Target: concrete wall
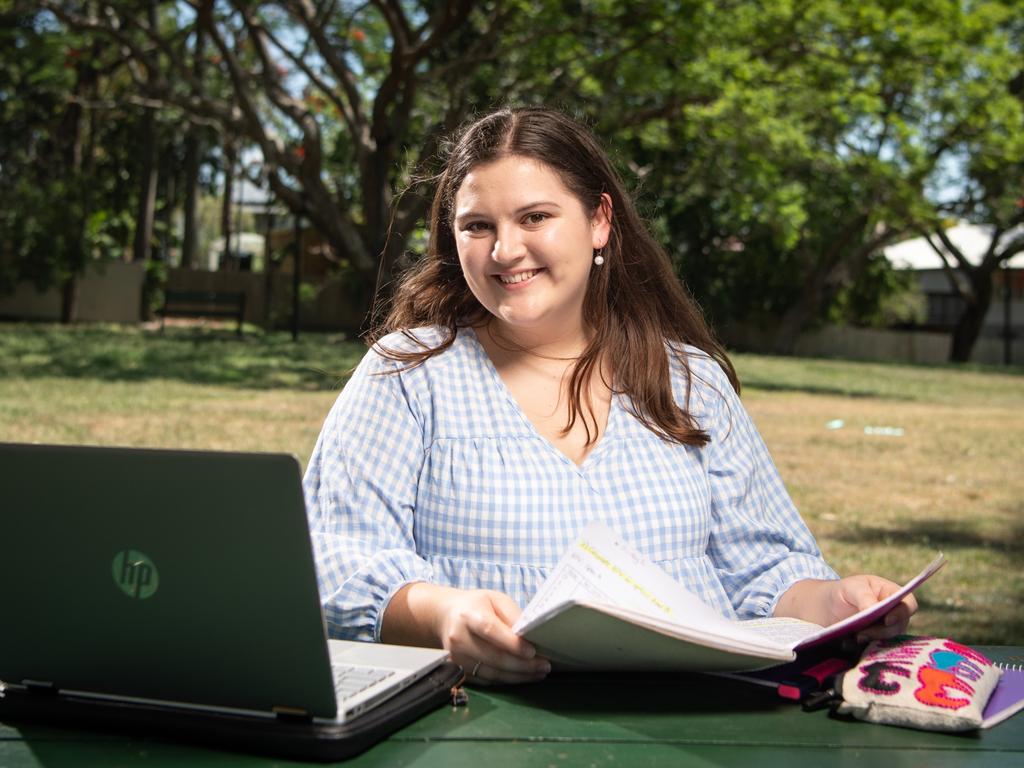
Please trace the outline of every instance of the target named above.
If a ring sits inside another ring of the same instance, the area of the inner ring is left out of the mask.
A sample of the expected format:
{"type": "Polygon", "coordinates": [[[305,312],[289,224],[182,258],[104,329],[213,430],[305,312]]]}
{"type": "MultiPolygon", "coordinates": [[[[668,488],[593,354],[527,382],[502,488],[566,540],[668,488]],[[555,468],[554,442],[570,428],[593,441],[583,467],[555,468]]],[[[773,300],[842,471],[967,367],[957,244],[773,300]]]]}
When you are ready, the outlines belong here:
{"type": "MultiPolygon", "coordinates": [[[[78,320],[90,322],[137,323],[140,319],[142,288],[145,275],[144,266],[140,263],[110,262],[91,266],[79,281],[78,320]]],[[[39,293],[29,282],[17,286],[13,294],[0,295],[0,317],[34,320],[58,321],[61,314],[61,290],[55,287],[39,293]]]]}
{"type": "MultiPolygon", "coordinates": [[[[832,357],[853,360],[926,364],[948,363],[951,346],[951,336],[945,333],[830,326],[800,335],[793,354],[809,357],[832,357]]],[[[733,327],[722,333],[723,340],[728,346],[746,351],[766,353],[771,351],[773,338],[770,330],[762,328],[733,327]]],[[[983,336],[976,342],[971,360],[978,363],[1001,365],[1004,360],[1003,339],[991,336],[983,336]]],[[[1011,353],[1012,363],[1024,366],[1024,338],[1016,338],[1011,353]]]]}

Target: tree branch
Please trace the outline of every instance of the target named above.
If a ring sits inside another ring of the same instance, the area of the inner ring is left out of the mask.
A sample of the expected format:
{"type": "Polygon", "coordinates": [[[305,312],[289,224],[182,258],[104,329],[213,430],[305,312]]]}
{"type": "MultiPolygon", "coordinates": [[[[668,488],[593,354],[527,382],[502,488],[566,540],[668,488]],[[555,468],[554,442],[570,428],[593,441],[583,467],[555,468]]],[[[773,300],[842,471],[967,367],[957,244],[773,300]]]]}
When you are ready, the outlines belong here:
{"type": "Polygon", "coordinates": [[[263,33],[271,43],[287,57],[325,96],[337,109],[344,120],[349,131],[354,137],[358,132],[358,125],[354,115],[347,102],[337,96],[337,90],[324,81],[322,77],[306,64],[304,58],[296,55],[281,42],[262,22],[258,22],[261,26],[263,33]]]}
{"type": "Polygon", "coordinates": [[[362,98],[359,92],[354,74],[326,35],[322,24],[318,22],[316,13],[309,0],[291,0],[288,5],[306,27],[315,43],[318,51],[344,91],[348,103],[351,122],[350,130],[357,149],[357,154],[360,164],[365,161],[365,157],[375,149],[368,121],[362,107],[362,98]]]}
{"type": "MultiPolygon", "coordinates": [[[[934,233],[939,239],[946,250],[957,262],[958,266],[966,272],[970,272],[974,268],[956,245],[952,243],[944,229],[940,227],[934,233]]],[[[941,254],[929,238],[929,243],[937,253],[941,254]]]]}
{"type": "Polygon", "coordinates": [[[947,280],[955,295],[962,299],[966,303],[971,303],[974,296],[965,294],[957,277],[955,268],[949,262],[949,255],[935,244],[930,234],[922,231],[921,234],[931,247],[935,253],[939,256],[943,272],[946,276],[947,280]]]}

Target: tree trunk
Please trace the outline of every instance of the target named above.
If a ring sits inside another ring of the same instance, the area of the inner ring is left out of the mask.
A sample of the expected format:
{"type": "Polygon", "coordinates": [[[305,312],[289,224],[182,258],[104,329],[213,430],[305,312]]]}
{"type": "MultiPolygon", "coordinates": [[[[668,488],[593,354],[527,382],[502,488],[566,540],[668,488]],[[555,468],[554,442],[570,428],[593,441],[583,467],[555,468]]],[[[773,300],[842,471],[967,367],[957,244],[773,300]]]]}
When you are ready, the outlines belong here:
{"type": "Polygon", "coordinates": [[[883,236],[864,240],[864,230],[868,222],[868,214],[860,213],[844,224],[837,233],[828,251],[816,257],[808,258],[808,251],[813,252],[813,246],[804,245],[803,262],[808,265],[809,274],[804,290],[794,304],[790,306],[784,314],[776,333],[773,350],[777,354],[792,354],[801,333],[809,324],[820,316],[823,308],[829,306],[839,293],[845,281],[855,281],[866,268],[870,254],[885,241],[883,236]]]}
{"type": "Polygon", "coordinates": [[[142,164],[139,181],[139,198],[137,210],[135,233],[133,243],[133,261],[144,261],[150,258],[151,245],[155,208],[158,176],[157,169],[157,155],[156,124],[154,110],[146,109],[141,128],[141,146],[142,164]]]}
{"type": "Polygon", "coordinates": [[[186,140],[185,166],[184,171],[185,179],[184,224],[181,265],[184,269],[191,269],[195,267],[198,245],[198,219],[197,215],[198,201],[198,183],[200,164],[200,148],[197,129],[192,127],[186,140]]]}
{"type": "Polygon", "coordinates": [[[430,200],[410,192],[401,198],[397,209],[391,213],[392,219],[383,226],[381,231],[387,233],[387,240],[381,237],[366,246],[368,251],[380,255],[377,270],[363,272],[365,304],[357,308],[364,320],[359,331],[367,331],[378,318],[378,314],[389,302],[394,290],[396,281],[407,266],[408,245],[412,230],[427,211],[430,200]]]}
{"type": "Polygon", "coordinates": [[[273,251],[271,239],[271,234],[273,230],[275,215],[269,211],[270,203],[268,200],[268,210],[265,227],[264,238],[264,302],[263,323],[265,330],[273,330],[273,303],[275,295],[274,286],[274,272],[273,251]]]}
{"type": "Polygon", "coordinates": [[[229,257],[231,252],[230,245],[232,230],[232,209],[233,187],[235,164],[235,149],[229,142],[224,148],[225,160],[223,196],[221,210],[221,233],[223,240],[223,247],[221,259],[218,269],[223,269],[226,264],[231,263],[229,257]]]}
{"type": "Polygon", "coordinates": [[[170,256],[172,217],[176,199],[175,180],[175,174],[172,166],[175,161],[173,152],[168,151],[162,164],[164,171],[163,197],[161,211],[162,230],[160,234],[160,245],[158,255],[159,260],[167,264],[170,256]]]}
{"type": "MultiPolygon", "coordinates": [[[[81,101],[95,98],[98,85],[98,75],[87,60],[77,64],[76,80],[74,92],[78,98],[69,105],[60,126],[60,133],[65,153],[64,162],[68,169],[74,204],[68,212],[67,227],[65,240],[68,249],[65,258],[68,276],[61,287],[61,311],[60,320],[62,324],[73,324],[77,319],[79,292],[79,279],[86,266],[86,228],[91,206],[91,187],[87,181],[92,175],[94,155],[95,114],[91,112],[87,115],[81,105],[81,101]]],[[[97,46],[93,44],[94,53],[97,46]]]]}
{"type": "Polygon", "coordinates": [[[796,302],[785,311],[776,330],[772,350],[775,354],[792,355],[800,335],[812,318],[816,317],[820,309],[825,291],[826,272],[823,268],[811,269],[804,288],[796,302]]]}
{"type": "Polygon", "coordinates": [[[61,289],[61,324],[73,324],[77,318],[79,294],[79,274],[73,271],[64,282],[61,289]]]}
{"type": "Polygon", "coordinates": [[[979,337],[990,306],[993,291],[991,269],[975,269],[970,272],[971,295],[966,297],[965,309],[953,331],[950,358],[950,362],[968,362],[979,337]]]}
{"type": "MultiPolygon", "coordinates": [[[[197,218],[198,196],[198,184],[202,150],[199,127],[193,123],[189,127],[186,139],[184,170],[185,198],[184,207],[184,224],[181,266],[186,269],[194,269],[197,257],[198,241],[198,223],[197,218]]],[[[204,2],[198,12],[193,68],[196,82],[202,82],[203,76],[206,45],[206,26],[209,22],[211,2],[204,2]]]]}

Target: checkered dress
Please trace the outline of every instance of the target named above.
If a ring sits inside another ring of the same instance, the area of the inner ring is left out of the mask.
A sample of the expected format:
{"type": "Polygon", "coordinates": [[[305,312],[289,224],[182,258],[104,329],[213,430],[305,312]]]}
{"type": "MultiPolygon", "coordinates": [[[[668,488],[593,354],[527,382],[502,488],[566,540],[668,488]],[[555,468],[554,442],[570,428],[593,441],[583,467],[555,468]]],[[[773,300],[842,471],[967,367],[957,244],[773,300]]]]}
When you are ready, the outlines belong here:
{"type": "MultiPolygon", "coordinates": [[[[378,640],[384,609],[392,595],[405,584],[418,580],[457,587],[501,590],[523,607],[588,521],[600,519],[724,616],[746,618],[770,615],[779,596],[794,582],[807,578],[835,579],[790,499],[761,438],[719,366],[696,348],[685,350],[694,376],[688,408],[712,439],[704,449],[667,442],[648,430],[629,412],[628,397],[613,395],[606,432],[579,467],[537,432],[508,391],[471,329],[461,329],[452,347],[412,370],[378,375],[404,366],[369,350],[328,415],[308,466],[304,486],[324,611],[332,637],[378,640]]],[[[687,403],[683,369],[673,358],[670,369],[677,403],[687,403]]],[[[395,333],[380,342],[389,349],[415,349],[407,338],[395,333]]],[[[441,337],[437,329],[418,329],[415,335],[431,346],[441,337]]]]}

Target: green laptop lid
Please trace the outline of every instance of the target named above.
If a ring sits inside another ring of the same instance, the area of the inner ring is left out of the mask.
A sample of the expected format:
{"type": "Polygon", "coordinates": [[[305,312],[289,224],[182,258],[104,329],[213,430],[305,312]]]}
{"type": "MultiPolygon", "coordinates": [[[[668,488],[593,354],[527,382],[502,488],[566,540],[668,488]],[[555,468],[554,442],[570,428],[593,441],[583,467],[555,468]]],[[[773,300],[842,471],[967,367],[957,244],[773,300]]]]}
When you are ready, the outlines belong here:
{"type": "Polygon", "coordinates": [[[291,455],[0,444],[0,680],[13,684],[228,709],[303,711],[322,718],[335,716],[335,699],[302,494],[300,463],[291,455]]]}

